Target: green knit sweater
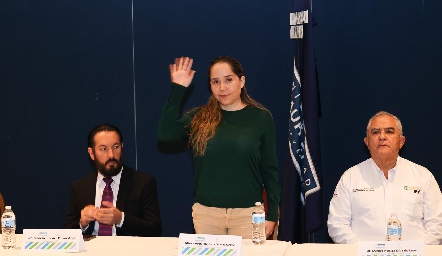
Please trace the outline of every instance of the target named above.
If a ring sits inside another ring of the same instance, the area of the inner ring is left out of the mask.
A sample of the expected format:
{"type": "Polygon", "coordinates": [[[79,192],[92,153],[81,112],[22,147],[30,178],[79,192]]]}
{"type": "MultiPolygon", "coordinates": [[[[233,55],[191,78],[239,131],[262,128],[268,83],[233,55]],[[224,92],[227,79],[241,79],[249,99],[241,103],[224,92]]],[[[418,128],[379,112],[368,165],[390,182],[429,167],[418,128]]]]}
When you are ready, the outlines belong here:
{"type": "MultiPolygon", "coordinates": [[[[236,111],[222,111],[222,120],[217,128],[215,136],[208,141],[207,147],[203,156],[194,156],[194,182],[195,196],[194,201],[210,207],[229,208],[244,208],[254,206],[255,202],[262,202],[262,192],[265,187],[268,199],[268,215],[266,219],[272,221],[277,221],[278,215],[278,206],[280,197],[279,174],[277,163],[275,140],[275,130],[272,118],[269,112],[250,106],[236,111]]],[[[190,123],[197,110],[192,113],[188,113],[179,119],[180,106],[185,92],[187,88],[176,84],[172,84],[172,91],[163,110],[158,130],[158,140],[165,142],[174,142],[188,139],[190,131],[190,123]]]]}

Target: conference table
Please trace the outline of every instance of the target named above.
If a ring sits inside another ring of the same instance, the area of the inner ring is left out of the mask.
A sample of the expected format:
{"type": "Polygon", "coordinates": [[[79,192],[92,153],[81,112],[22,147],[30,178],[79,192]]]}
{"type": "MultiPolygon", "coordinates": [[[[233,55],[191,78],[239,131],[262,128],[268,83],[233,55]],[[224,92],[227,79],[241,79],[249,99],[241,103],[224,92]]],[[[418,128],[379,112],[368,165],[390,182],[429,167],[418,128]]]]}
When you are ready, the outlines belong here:
{"type": "MultiPolygon", "coordinates": [[[[129,256],[176,256],[178,252],[179,239],[176,237],[136,237],[114,236],[99,236],[85,242],[86,251],[73,254],[83,256],[110,256],[114,255],[129,256]]],[[[282,241],[273,240],[269,240],[263,245],[254,245],[250,239],[243,239],[243,256],[284,256],[291,243],[282,241]]],[[[4,249],[0,246],[0,256],[33,255],[65,255],[68,253],[50,252],[27,252],[21,250],[21,245],[22,235],[18,234],[16,243],[17,247],[14,249],[4,249]]],[[[71,252],[67,254],[73,255],[71,252]]]]}
{"type": "MultiPolygon", "coordinates": [[[[110,237],[98,237],[85,242],[86,251],[79,252],[74,254],[81,256],[110,256],[114,255],[131,256],[176,256],[178,252],[179,239],[176,237],[126,237],[112,236],[110,237]]],[[[331,256],[358,256],[357,244],[322,244],[316,243],[296,244],[292,244],[288,242],[273,240],[269,240],[263,245],[254,245],[250,239],[243,239],[243,256],[320,256],[324,255],[331,256]]],[[[5,250],[0,245],[0,256],[33,255],[65,255],[68,253],[52,252],[26,252],[21,250],[21,241],[22,235],[18,233],[16,242],[17,248],[5,250]]],[[[425,245],[424,250],[426,256],[442,256],[442,246],[438,245],[425,245]]]]}

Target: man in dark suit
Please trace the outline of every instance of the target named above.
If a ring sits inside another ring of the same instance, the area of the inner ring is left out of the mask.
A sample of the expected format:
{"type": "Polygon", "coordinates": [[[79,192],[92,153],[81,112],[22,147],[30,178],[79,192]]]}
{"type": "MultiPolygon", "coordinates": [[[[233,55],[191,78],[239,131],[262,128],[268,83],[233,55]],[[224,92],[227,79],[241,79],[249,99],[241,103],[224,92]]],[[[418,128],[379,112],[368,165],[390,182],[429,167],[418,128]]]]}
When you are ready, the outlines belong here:
{"type": "Polygon", "coordinates": [[[69,210],[65,220],[64,228],[72,229],[81,228],[84,234],[91,235],[160,236],[162,231],[157,192],[157,185],[155,179],[151,176],[133,169],[123,164],[122,150],[123,146],[123,136],[117,127],[111,125],[103,124],[92,129],[88,137],[88,152],[98,171],[92,173],[73,183],[71,188],[69,210]]]}

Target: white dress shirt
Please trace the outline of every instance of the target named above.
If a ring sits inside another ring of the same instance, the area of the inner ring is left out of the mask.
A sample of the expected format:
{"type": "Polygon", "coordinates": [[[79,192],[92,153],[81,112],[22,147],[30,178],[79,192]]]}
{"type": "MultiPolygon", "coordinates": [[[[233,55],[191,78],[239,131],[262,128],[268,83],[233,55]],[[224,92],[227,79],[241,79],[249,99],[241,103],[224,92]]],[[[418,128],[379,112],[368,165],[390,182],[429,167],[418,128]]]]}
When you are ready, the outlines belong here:
{"type": "Polygon", "coordinates": [[[392,213],[396,213],[402,225],[402,240],[423,240],[425,244],[442,244],[442,197],[440,189],[434,177],[429,170],[406,159],[398,157],[396,166],[388,172],[388,180],[383,173],[371,158],[347,170],[342,176],[337,185],[330,203],[327,225],[329,234],[335,243],[356,243],[360,241],[386,241],[387,222],[392,213]]]}

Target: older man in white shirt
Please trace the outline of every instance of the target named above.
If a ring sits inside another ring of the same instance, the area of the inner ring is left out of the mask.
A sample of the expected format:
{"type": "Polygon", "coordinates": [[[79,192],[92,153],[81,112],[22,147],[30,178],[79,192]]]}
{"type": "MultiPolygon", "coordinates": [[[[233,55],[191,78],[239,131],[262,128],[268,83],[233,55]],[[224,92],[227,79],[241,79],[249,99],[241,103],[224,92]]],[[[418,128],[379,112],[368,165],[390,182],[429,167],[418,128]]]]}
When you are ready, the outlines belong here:
{"type": "Polygon", "coordinates": [[[371,158],[347,170],[342,176],[337,185],[330,203],[329,214],[327,223],[329,235],[335,243],[356,243],[360,241],[379,241],[386,240],[387,222],[392,213],[396,213],[402,225],[402,240],[423,240],[425,244],[442,244],[442,198],[440,189],[434,177],[428,169],[403,158],[399,157],[399,151],[405,143],[400,120],[395,116],[387,112],[382,111],[375,114],[369,121],[367,128],[367,136],[363,139],[371,154],[371,158]]]}

